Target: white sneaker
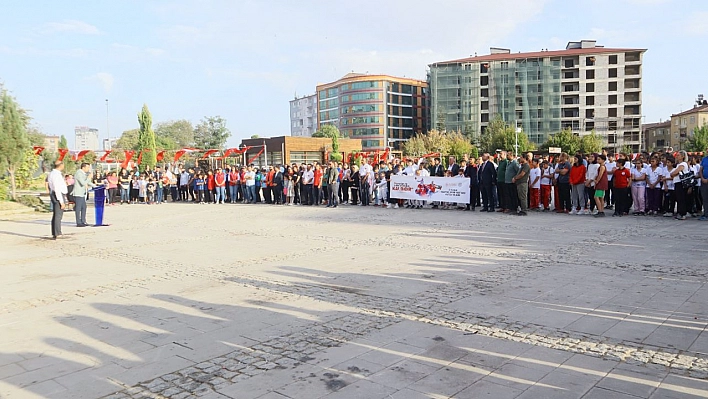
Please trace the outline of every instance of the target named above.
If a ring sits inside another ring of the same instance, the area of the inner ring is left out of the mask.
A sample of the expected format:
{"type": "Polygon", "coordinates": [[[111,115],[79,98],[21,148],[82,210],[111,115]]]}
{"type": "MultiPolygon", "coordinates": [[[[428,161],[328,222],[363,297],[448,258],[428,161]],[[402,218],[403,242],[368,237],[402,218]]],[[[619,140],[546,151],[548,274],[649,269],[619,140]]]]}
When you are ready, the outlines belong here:
{"type": "Polygon", "coordinates": [[[583,215],[589,215],[590,213],[588,209],[583,209],[580,214],[583,215]]]}
{"type": "Polygon", "coordinates": [[[571,209],[573,210],[570,212],[570,215],[577,215],[578,213],[579,212],[575,209],[571,209]]]}
{"type": "Polygon", "coordinates": [[[399,205],[396,203],[393,208],[395,209],[399,209],[399,205]]]}
{"type": "Polygon", "coordinates": [[[597,215],[599,212],[596,208],[592,213],[592,215],[597,215]]]}

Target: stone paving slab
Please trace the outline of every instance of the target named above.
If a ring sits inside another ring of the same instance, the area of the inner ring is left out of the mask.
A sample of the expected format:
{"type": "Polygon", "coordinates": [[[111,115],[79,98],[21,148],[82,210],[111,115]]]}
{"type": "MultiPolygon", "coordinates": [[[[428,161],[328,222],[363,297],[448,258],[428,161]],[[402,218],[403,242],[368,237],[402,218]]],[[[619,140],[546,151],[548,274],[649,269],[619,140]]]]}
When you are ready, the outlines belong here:
{"type": "Polygon", "coordinates": [[[540,398],[708,397],[708,321],[707,251],[685,252],[680,263],[673,261],[671,239],[702,249],[707,225],[692,220],[677,227],[663,219],[641,218],[641,227],[626,229],[635,219],[596,219],[556,215],[532,215],[527,218],[449,211],[405,211],[343,207],[333,210],[287,207],[170,204],[162,207],[132,206],[109,208],[107,229],[73,229],[67,222],[67,241],[47,241],[48,222],[37,218],[0,220],[0,261],[5,289],[0,297],[0,398],[204,398],[215,399],[258,398],[540,398]],[[561,226],[581,220],[588,232],[571,234],[561,226]],[[597,238],[597,225],[607,232],[597,238]]]}

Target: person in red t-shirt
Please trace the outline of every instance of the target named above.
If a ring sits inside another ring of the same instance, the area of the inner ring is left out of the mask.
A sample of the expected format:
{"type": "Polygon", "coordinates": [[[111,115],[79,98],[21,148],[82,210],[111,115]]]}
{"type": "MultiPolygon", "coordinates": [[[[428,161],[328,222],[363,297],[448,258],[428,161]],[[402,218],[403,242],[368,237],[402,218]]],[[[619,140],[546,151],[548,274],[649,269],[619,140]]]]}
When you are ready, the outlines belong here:
{"type": "Polygon", "coordinates": [[[223,172],[221,168],[217,168],[216,174],[214,175],[215,191],[215,204],[220,202],[223,204],[225,203],[226,191],[226,176],[223,172]]]}
{"type": "Polygon", "coordinates": [[[213,202],[214,196],[215,185],[214,176],[213,172],[210,170],[207,175],[207,185],[206,198],[205,202],[213,202]]]}
{"type": "Polygon", "coordinates": [[[230,202],[233,203],[237,202],[238,196],[237,198],[239,179],[239,175],[237,167],[233,165],[229,173],[229,194],[230,202]]]}
{"type": "Polygon", "coordinates": [[[574,162],[571,167],[569,180],[571,187],[571,193],[572,209],[571,214],[587,214],[587,205],[585,199],[585,188],[584,184],[585,182],[586,168],[580,155],[574,155],[574,162]]]}
{"type": "Polygon", "coordinates": [[[314,205],[318,206],[321,205],[323,196],[322,193],[322,188],[323,172],[321,166],[317,163],[314,173],[314,181],[313,185],[314,197],[314,205]]]}
{"type": "Polygon", "coordinates": [[[615,212],[614,212],[613,216],[623,216],[628,214],[629,208],[629,192],[630,170],[624,167],[625,161],[624,159],[618,159],[616,168],[613,173],[613,196],[616,202],[615,212]]]}

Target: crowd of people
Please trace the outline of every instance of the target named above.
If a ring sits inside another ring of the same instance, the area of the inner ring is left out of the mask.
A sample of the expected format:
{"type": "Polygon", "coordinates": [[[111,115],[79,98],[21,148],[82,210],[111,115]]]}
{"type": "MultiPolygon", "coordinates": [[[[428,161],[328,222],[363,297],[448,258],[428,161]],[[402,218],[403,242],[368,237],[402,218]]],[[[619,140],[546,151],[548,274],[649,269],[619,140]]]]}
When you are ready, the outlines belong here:
{"type": "MultiPolygon", "coordinates": [[[[265,167],[229,165],[223,168],[189,167],[182,164],[168,164],[141,172],[126,169],[105,173],[96,170],[90,177],[90,186],[105,186],[107,204],[162,204],[169,201],[208,204],[238,203],[337,207],[341,205],[379,206],[390,208],[409,208],[458,209],[468,211],[499,212],[524,216],[530,211],[605,217],[605,210],[613,210],[613,216],[642,215],[662,216],[685,220],[688,215],[708,220],[708,210],[703,204],[708,195],[708,157],[690,156],[683,151],[673,154],[658,152],[650,154],[582,154],[536,157],[531,153],[518,156],[511,152],[501,151],[493,155],[483,154],[479,159],[465,156],[459,163],[452,156],[444,167],[440,158],[418,159],[392,159],[371,165],[365,158],[355,164],[331,162],[269,166],[265,167]],[[470,199],[462,203],[446,203],[390,198],[391,175],[465,177],[470,179],[470,199]]],[[[74,177],[67,174],[68,202],[75,202],[74,197],[87,195],[87,189],[74,190],[74,177]]],[[[77,217],[77,224],[85,224],[85,217],[77,217]]],[[[82,165],[81,172],[88,174],[82,165]]],[[[82,210],[86,206],[80,201],[82,210]]]]}

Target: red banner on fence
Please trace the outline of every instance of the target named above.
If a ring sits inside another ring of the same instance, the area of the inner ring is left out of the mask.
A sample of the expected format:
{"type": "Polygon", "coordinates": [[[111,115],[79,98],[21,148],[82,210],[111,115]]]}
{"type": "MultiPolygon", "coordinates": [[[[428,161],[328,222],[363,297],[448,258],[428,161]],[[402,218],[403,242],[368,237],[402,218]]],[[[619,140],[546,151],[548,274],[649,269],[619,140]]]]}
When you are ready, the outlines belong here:
{"type": "Polygon", "coordinates": [[[59,155],[58,159],[59,161],[63,161],[65,157],[69,152],[69,150],[67,149],[60,148],[59,150],[58,148],[59,155]]]}
{"type": "Polygon", "coordinates": [[[249,165],[255,160],[264,152],[264,148],[262,148],[256,155],[252,157],[248,160],[247,165],[249,165]]]}

